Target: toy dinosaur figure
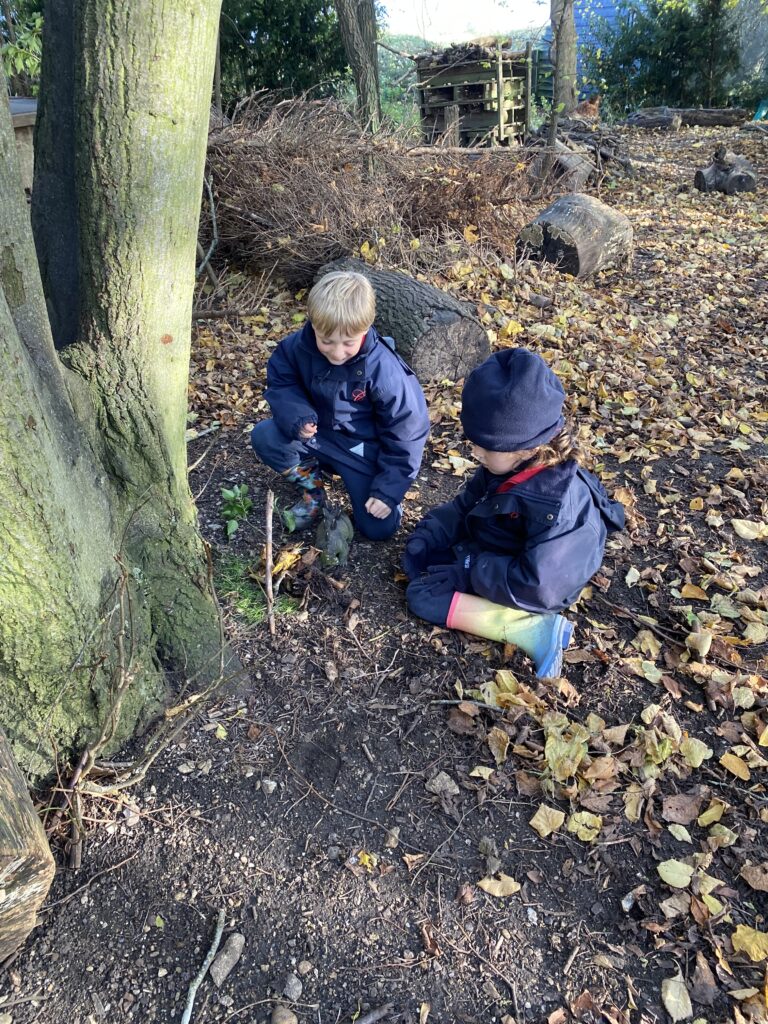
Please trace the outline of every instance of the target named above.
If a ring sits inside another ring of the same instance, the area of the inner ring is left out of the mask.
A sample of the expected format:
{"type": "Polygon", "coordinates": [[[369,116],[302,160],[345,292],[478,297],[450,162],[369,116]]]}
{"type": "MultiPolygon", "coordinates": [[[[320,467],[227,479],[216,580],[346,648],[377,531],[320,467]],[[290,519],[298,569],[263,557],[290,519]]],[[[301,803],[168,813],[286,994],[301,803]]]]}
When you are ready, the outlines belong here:
{"type": "Polygon", "coordinates": [[[343,511],[326,506],[323,510],[323,517],[316,534],[315,545],[321,551],[320,560],[322,565],[326,568],[347,565],[351,543],[354,535],[354,529],[350,519],[343,511]]]}

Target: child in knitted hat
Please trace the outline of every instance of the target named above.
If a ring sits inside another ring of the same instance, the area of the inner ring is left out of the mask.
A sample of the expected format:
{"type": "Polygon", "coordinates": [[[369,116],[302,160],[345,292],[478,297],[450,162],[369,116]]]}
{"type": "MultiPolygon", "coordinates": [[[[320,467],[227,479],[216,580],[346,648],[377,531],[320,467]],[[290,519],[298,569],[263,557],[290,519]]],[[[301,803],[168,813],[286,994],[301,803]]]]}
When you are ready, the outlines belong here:
{"type": "Polygon", "coordinates": [[[609,499],[599,480],[577,463],[578,452],[566,430],[563,414],[564,392],[559,380],[540,356],[524,349],[507,349],[494,354],[470,374],[463,388],[461,422],[480,467],[455,499],[432,510],[421,521],[406,544],[402,565],[411,581],[405,594],[410,611],[428,621],[490,639],[514,643],[532,657],[538,678],[560,675],[563,651],[570,641],[573,626],[559,613],[575,601],[583,587],[601,565],[607,534],[624,526],[623,506],[609,499]]]}

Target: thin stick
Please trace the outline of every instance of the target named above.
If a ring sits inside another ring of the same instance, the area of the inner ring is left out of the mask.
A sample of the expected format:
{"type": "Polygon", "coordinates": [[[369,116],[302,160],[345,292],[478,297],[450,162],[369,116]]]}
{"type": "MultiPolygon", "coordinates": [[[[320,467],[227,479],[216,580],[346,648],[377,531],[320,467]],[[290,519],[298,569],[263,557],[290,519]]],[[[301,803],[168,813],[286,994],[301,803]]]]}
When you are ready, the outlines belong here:
{"type": "Polygon", "coordinates": [[[65,904],[87,888],[98,878],[103,875],[117,870],[136,858],[138,855],[138,851],[123,860],[94,874],[87,882],[63,898],[41,908],[40,913],[44,913],[58,906],[65,904]]]}
{"type": "Polygon", "coordinates": [[[180,1024],[190,1024],[193,1007],[197,991],[205,976],[217,952],[223,933],[226,915],[224,908],[219,910],[216,929],[211,946],[198,973],[192,981],[189,988],[186,1006],[180,1024]]]}
{"type": "Polygon", "coordinates": [[[270,489],[267,493],[266,516],[266,542],[265,565],[265,588],[267,604],[267,615],[270,634],[274,637],[276,632],[275,625],[273,582],[273,532],[274,492],[270,489]]]}
{"type": "Polygon", "coordinates": [[[375,1024],[393,1013],[394,1004],[389,1003],[371,1010],[361,1017],[357,1018],[356,1024],[375,1024]]]}

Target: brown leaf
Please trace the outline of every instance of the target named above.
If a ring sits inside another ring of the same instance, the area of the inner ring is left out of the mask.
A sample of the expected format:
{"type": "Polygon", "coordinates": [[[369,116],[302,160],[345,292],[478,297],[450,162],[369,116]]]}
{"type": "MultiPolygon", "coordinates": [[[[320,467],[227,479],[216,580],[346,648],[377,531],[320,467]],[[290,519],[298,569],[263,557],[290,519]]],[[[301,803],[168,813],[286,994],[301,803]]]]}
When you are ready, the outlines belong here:
{"type": "Polygon", "coordinates": [[[758,891],[764,892],[768,892],[768,862],[757,865],[746,864],[741,868],[740,875],[748,884],[752,888],[758,891]]]}
{"type": "Polygon", "coordinates": [[[447,724],[449,729],[453,732],[459,735],[475,735],[478,730],[478,723],[471,717],[457,707],[453,707],[449,712],[447,718],[447,724]]]}
{"type": "Polygon", "coordinates": [[[680,793],[664,797],[662,803],[662,816],[666,821],[686,825],[691,823],[698,817],[703,800],[701,796],[693,793],[680,793]]]}
{"type": "Polygon", "coordinates": [[[421,925],[420,930],[422,940],[424,948],[428,955],[432,957],[436,957],[440,956],[442,952],[435,936],[434,926],[428,921],[421,925]]]}
{"type": "Polygon", "coordinates": [[[691,993],[692,999],[697,1003],[708,1006],[712,1006],[718,994],[718,987],[713,974],[702,952],[698,951],[696,955],[696,967],[692,978],[691,993]]]}
{"type": "Polygon", "coordinates": [[[476,894],[475,886],[470,883],[466,882],[461,885],[457,894],[457,901],[463,905],[468,905],[473,902],[476,894]]]}

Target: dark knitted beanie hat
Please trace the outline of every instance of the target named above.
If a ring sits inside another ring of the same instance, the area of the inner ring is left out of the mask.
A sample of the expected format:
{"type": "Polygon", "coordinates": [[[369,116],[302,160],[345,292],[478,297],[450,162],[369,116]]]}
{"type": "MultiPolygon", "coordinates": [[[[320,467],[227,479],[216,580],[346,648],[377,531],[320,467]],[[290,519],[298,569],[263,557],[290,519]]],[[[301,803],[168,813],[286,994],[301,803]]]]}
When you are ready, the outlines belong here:
{"type": "Polygon", "coordinates": [[[562,411],[565,397],[563,387],[555,374],[539,355],[521,348],[495,352],[469,375],[463,387],[461,421],[465,434],[470,441],[489,451],[508,452],[535,448],[550,441],[564,426],[562,411]]]}

